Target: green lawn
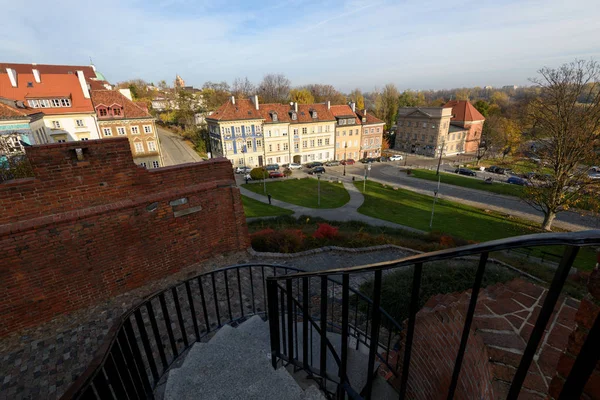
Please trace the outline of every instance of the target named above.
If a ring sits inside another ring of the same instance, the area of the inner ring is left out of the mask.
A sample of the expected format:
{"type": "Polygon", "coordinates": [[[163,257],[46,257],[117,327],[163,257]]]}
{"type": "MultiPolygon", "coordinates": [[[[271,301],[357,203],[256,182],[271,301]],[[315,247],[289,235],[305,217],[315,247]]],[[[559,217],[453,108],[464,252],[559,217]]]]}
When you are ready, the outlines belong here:
{"type": "Polygon", "coordinates": [[[293,211],[278,207],[270,205],[266,203],[242,195],[242,200],[244,208],[245,216],[249,218],[252,217],[277,216],[288,215],[293,214],[293,211]]]}
{"type": "MultiPolygon", "coordinates": [[[[440,172],[441,178],[441,183],[444,183],[468,188],[481,190],[504,195],[509,195],[519,197],[523,197],[525,194],[523,187],[499,182],[495,182],[491,184],[487,184],[480,178],[476,179],[463,176],[457,174],[445,173],[440,172]]],[[[417,178],[434,181],[438,182],[438,177],[434,171],[416,169],[418,170],[412,170],[412,174],[417,178]]]]}
{"type": "MultiPolygon", "coordinates": [[[[514,236],[541,232],[538,225],[528,221],[513,217],[509,218],[503,214],[484,210],[445,200],[438,200],[435,207],[435,213],[432,230],[446,233],[467,240],[482,242],[514,236]]],[[[433,198],[432,197],[401,189],[395,190],[388,186],[384,188],[380,183],[368,182],[365,201],[358,211],[363,214],[390,221],[426,231],[430,231],[429,226],[433,198]]],[[[595,254],[590,248],[581,250],[575,265],[585,269],[592,269],[595,263],[595,254]]],[[[561,250],[554,248],[542,248],[538,249],[558,254],[561,250]]],[[[362,183],[355,183],[356,187],[362,191],[362,183]]]]}
{"type": "MultiPolygon", "coordinates": [[[[311,208],[337,208],[342,206],[350,200],[350,196],[341,183],[333,183],[321,180],[320,185],[320,192],[321,196],[320,206],[318,206],[318,184],[317,179],[306,178],[302,179],[295,179],[276,181],[267,181],[267,192],[275,199],[289,203],[311,208]]],[[[259,194],[264,194],[262,182],[243,185],[244,188],[259,194]]]]}

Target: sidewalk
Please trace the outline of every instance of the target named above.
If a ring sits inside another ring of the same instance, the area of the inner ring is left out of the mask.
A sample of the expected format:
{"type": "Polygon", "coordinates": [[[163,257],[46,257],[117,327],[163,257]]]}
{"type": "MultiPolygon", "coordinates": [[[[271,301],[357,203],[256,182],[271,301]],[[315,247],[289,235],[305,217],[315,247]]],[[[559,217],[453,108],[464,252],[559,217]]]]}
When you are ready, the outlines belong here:
{"type": "MultiPolygon", "coordinates": [[[[333,221],[360,221],[373,226],[379,226],[403,230],[416,233],[425,233],[425,232],[414,228],[379,219],[361,214],[357,211],[364,201],[364,197],[356,187],[345,179],[342,181],[344,186],[350,195],[350,201],[341,207],[333,209],[319,209],[303,207],[278,200],[272,198],[272,205],[290,210],[294,212],[293,217],[299,217],[303,215],[311,217],[317,217],[333,221]]],[[[239,186],[241,194],[256,200],[267,203],[268,201],[266,196],[255,193],[239,186]]]]}

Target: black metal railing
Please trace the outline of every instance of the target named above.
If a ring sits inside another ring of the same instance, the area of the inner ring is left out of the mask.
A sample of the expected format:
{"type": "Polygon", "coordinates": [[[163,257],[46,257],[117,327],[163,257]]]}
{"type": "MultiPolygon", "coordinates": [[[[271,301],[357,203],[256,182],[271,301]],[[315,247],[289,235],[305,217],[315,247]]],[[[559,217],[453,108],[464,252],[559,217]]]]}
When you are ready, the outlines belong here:
{"type": "Polygon", "coordinates": [[[124,314],[112,327],[97,354],[86,370],[63,395],[61,399],[142,399],[153,398],[155,388],[177,359],[196,342],[207,340],[225,324],[236,324],[253,315],[267,315],[266,278],[297,272],[301,269],[279,265],[245,264],[224,268],[201,274],[152,295],[124,314]]]}
{"type": "MultiPolygon", "coordinates": [[[[517,399],[536,351],[573,263],[581,246],[600,246],[600,229],[584,232],[528,235],[411,256],[397,261],[314,272],[304,272],[290,275],[267,278],[272,365],[289,364],[302,369],[319,382],[322,390],[339,398],[371,399],[376,359],[385,361],[392,348],[399,350],[399,325],[380,307],[383,275],[398,268],[414,266],[409,313],[404,342],[402,365],[391,370],[401,378],[399,398],[406,398],[416,317],[419,307],[419,296],[423,271],[429,263],[471,256],[479,256],[476,272],[458,351],[455,360],[447,397],[452,400],[456,390],[477,301],[490,253],[527,247],[550,246],[566,246],[564,250],[509,390],[507,399],[517,399]],[[368,349],[368,358],[363,369],[366,379],[356,381],[365,386],[357,387],[348,374],[348,354],[358,330],[365,336],[361,343],[368,349]],[[367,299],[351,288],[353,281],[364,281],[365,275],[373,280],[372,299],[367,299]],[[307,347],[312,349],[313,327],[317,333],[320,344],[318,351],[319,364],[307,362],[307,347]],[[357,306],[354,311],[357,318],[364,320],[364,324],[352,323],[350,303],[357,299],[369,305],[369,309],[357,306]],[[389,322],[393,328],[386,331],[384,327],[389,322]],[[336,303],[339,313],[336,318],[334,312],[336,303]],[[335,291],[335,285],[341,285],[341,291],[335,291]],[[302,324],[298,335],[298,317],[302,324]],[[339,339],[338,349],[333,343],[339,339]],[[326,363],[332,357],[335,363],[326,363]],[[299,347],[304,352],[301,356],[298,351],[299,347]]],[[[577,357],[574,368],[567,379],[560,398],[578,398],[600,356],[600,347],[591,332],[577,357]]],[[[600,323],[597,317],[594,328],[598,332],[600,323]]]]}

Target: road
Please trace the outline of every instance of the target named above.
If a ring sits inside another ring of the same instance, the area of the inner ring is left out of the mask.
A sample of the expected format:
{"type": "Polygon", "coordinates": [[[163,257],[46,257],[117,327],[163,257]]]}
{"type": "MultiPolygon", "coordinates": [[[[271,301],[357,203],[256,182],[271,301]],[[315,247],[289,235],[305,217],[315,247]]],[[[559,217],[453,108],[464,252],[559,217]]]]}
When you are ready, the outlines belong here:
{"type": "MultiPolygon", "coordinates": [[[[499,195],[494,193],[461,187],[442,183],[440,187],[440,198],[473,206],[478,208],[491,210],[541,223],[544,215],[520,199],[512,196],[499,195]]],[[[437,182],[407,176],[405,172],[401,172],[399,167],[403,165],[403,161],[384,163],[373,163],[368,177],[377,181],[431,196],[437,187],[437,182]]],[[[583,215],[569,211],[559,213],[554,222],[554,226],[568,230],[576,231],[600,228],[600,217],[587,212],[583,215]]],[[[364,175],[364,165],[358,163],[354,165],[346,167],[346,179],[351,179],[353,175],[357,180],[362,180],[364,175]]],[[[343,167],[326,167],[327,173],[324,177],[330,176],[335,177],[342,177],[343,167]]],[[[298,172],[294,170],[294,175],[299,176],[298,172]]]]}
{"type": "Polygon", "coordinates": [[[162,128],[157,126],[157,130],[160,142],[164,162],[164,166],[170,166],[180,164],[202,161],[202,159],[181,137],[162,128]]]}

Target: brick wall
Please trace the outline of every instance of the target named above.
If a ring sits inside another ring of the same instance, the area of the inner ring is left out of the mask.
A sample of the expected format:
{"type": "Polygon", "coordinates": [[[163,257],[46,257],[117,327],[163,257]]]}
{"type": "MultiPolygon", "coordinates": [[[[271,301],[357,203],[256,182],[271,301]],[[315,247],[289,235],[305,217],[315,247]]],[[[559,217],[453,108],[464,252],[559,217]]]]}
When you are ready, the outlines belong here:
{"type": "Polygon", "coordinates": [[[481,135],[483,126],[483,123],[471,123],[465,127],[468,128],[467,135],[465,143],[465,153],[472,153],[477,151],[481,139],[481,135]]]}
{"type": "Polygon", "coordinates": [[[34,146],[26,150],[36,177],[0,183],[0,245],[3,252],[0,279],[3,294],[0,300],[0,336],[42,323],[58,315],[90,305],[176,272],[190,265],[222,253],[247,249],[249,242],[241,200],[229,161],[220,159],[199,163],[149,170],[136,166],[133,162],[127,137],[93,141],[34,146]],[[75,148],[82,148],[83,160],[77,160],[75,148]],[[183,198],[188,202],[178,205],[170,202],[183,198]]]}
{"type": "MultiPolygon", "coordinates": [[[[591,275],[588,284],[589,293],[582,301],[575,317],[576,327],[574,331],[570,334],[566,350],[561,354],[556,371],[556,373],[551,382],[548,399],[558,399],[565,381],[569,374],[577,356],[579,353],[583,344],[587,340],[588,333],[600,313],[600,251],[598,254],[598,263],[591,275]]],[[[599,362],[588,380],[584,389],[582,398],[591,399],[600,399],[600,364],[599,362]]]]}

